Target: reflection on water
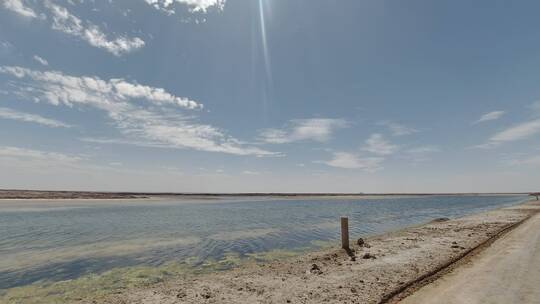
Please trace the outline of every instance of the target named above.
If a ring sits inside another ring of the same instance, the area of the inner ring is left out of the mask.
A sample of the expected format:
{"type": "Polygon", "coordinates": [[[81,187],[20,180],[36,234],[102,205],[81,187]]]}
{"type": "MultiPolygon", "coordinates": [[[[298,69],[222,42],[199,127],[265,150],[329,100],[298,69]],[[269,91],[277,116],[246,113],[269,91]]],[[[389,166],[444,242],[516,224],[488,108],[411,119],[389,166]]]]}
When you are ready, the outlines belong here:
{"type": "Polygon", "coordinates": [[[285,256],[295,249],[305,250],[316,247],[316,242],[337,240],[339,236],[339,217],[343,215],[349,216],[351,236],[363,236],[424,222],[437,217],[454,217],[517,203],[527,198],[523,196],[441,196],[374,199],[323,199],[319,198],[282,200],[266,199],[240,199],[236,201],[195,203],[183,201],[91,201],[33,202],[23,201],[0,202],[0,290],[46,281],[52,284],[65,284],[63,280],[82,278],[121,267],[129,266],[142,269],[159,271],[160,267],[176,265],[172,273],[187,266],[196,267],[221,261],[223,268],[237,264],[236,260],[261,257],[268,253],[285,256]]]}

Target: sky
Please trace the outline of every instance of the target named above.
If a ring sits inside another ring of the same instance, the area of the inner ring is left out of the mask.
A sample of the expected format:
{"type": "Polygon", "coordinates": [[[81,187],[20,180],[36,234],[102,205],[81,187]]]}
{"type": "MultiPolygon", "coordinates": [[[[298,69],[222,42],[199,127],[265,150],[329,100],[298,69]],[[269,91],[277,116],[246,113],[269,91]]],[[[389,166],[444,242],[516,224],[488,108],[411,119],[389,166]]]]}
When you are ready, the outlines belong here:
{"type": "Polygon", "coordinates": [[[476,1],[244,0],[0,0],[0,188],[27,189],[123,191],[221,192],[513,192],[539,191],[540,165],[540,3],[536,1],[476,1]]]}

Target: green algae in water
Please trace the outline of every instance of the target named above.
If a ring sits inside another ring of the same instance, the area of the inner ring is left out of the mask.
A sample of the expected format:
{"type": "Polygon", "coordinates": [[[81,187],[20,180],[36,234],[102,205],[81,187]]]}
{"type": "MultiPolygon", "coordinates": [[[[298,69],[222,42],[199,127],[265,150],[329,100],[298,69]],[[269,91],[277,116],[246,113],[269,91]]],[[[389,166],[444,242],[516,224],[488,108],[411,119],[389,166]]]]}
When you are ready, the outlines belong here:
{"type": "MultiPolygon", "coordinates": [[[[8,304],[21,304],[70,303],[86,299],[98,299],[131,288],[138,288],[153,285],[167,280],[176,279],[231,269],[252,262],[267,262],[285,259],[298,256],[313,248],[302,247],[290,250],[276,249],[264,252],[246,254],[243,258],[240,254],[233,252],[228,252],[220,259],[209,258],[201,262],[197,257],[192,257],[180,262],[170,262],[157,267],[147,266],[142,266],[115,268],[100,274],[94,274],[86,275],[76,279],[56,282],[39,282],[29,285],[9,289],[0,294],[0,302],[8,304]]],[[[322,241],[319,245],[326,243],[322,241]]]]}
{"type": "Polygon", "coordinates": [[[97,298],[120,292],[126,289],[148,286],[171,279],[185,277],[228,269],[238,266],[241,261],[237,254],[227,254],[222,260],[209,259],[199,266],[193,266],[197,259],[193,258],[181,263],[171,262],[157,267],[143,266],[116,268],[100,274],[87,275],[76,279],[56,282],[40,282],[25,286],[17,287],[6,290],[0,297],[0,303],[15,304],[70,303],[84,299],[97,298]]]}

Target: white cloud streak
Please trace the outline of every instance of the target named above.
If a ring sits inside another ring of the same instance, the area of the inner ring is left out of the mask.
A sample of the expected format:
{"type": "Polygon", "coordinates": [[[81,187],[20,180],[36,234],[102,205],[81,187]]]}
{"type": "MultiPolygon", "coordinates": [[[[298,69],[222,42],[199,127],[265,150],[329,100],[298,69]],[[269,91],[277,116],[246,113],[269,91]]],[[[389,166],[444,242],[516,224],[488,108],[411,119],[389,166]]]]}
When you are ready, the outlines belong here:
{"type": "Polygon", "coordinates": [[[385,158],[379,157],[367,157],[363,158],[356,154],[344,152],[334,152],[332,160],[326,161],[319,161],[319,162],[327,165],[333,167],[348,169],[361,169],[369,172],[373,172],[383,168],[381,166],[385,158]]]}
{"type": "Polygon", "coordinates": [[[511,127],[496,134],[490,138],[490,142],[500,143],[521,140],[526,139],[536,134],[540,133],[540,119],[536,119],[531,121],[525,122],[511,127]]]}
{"type": "Polygon", "coordinates": [[[335,130],[346,127],[348,125],[346,121],[342,119],[319,118],[315,119],[301,119],[291,120],[288,127],[281,129],[265,129],[260,131],[259,136],[261,140],[267,143],[280,144],[309,140],[321,142],[324,142],[330,139],[335,130]]]}
{"type": "Polygon", "coordinates": [[[540,166],[540,155],[535,155],[537,156],[532,156],[524,158],[518,159],[513,159],[506,162],[509,165],[529,166],[536,167],[540,166]]]}
{"type": "Polygon", "coordinates": [[[143,47],[146,44],[143,40],[137,37],[133,38],[122,36],[110,40],[107,36],[99,27],[88,21],[84,22],[79,18],[71,13],[65,8],[49,1],[45,1],[45,6],[50,10],[52,21],[52,29],[77,37],[85,41],[95,47],[103,49],[117,56],[120,56],[143,47]]]}
{"type": "Polygon", "coordinates": [[[133,98],[139,99],[143,99],[157,105],[168,104],[190,109],[195,109],[202,108],[203,105],[187,98],[175,96],[167,92],[162,88],[147,86],[128,82],[122,79],[112,79],[108,81],[103,80],[97,77],[84,76],[80,77],[70,76],[57,71],[47,71],[43,72],[15,66],[0,66],[0,73],[8,74],[20,79],[24,78],[34,80],[39,86],[33,90],[39,90],[47,101],[55,105],[62,103],[70,106],[74,103],[91,103],[111,108],[120,106],[120,102],[129,100],[133,98]]]}
{"type": "Polygon", "coordinates": [[[21,0],[3,0],[3,6],[7,9],[12,11],[24,17],[31,18],[37,18],[38,16],[35,11],[31,8],[25,5],[25,3],[21,0]]]}
{"type": "Polygon", "coordinates": [[[8,108],[0,107],[0,118],[13,120],[27,122],[35,123],[50,127],[56,127],[56,128],[60,127],[67,128],[71,127],[71,126],[60,121],[43,117],[39,115],[27,113],[22,112],[13,110],[8,108]]]}
{"type": "Polygon", "coordinates": [[[14,159],[28,161],[41,161],[61,163],[65,164],[72,163],[76,163],[82,160],[82,158],[77,156],[72,156],[60,153],[53,152],[49,152],[38,150],[23,148],[8,146],[0,146],[0,158],[7,159],[14,159]]]}
{"type": "Polygon", "coordinates": [[[390,155],[396,152],[400,148],[396,145],[393,145],[388,141],[380,134],[372,134],[366,141],[366,145],[362,149],[362,150],[378,155],[390,155]]]}
{"type": "Polygon", "coordinates": [[[49,65],[48,61],[37,55],[34,55],[33,58],[34,60],[44,66],[48,66],[49,65]]]}
{"type": "Polygon", "coordinates": [[[280,154],[250,146],[226,134],[221,130],[212,126],[196,122],[193,117],[185,115],[175,110],[179,108],[192,110],[202,108],[201,104],[189,99],[175,96],[160,88],[130,83],[120,79],[113,79],[106,81],[96,77],[78,77],[65,75],[60,72],[54,71],[41,72],[19,67],[0,67],[0,73],[4,73],[32,83],[21,82],[18,87],[20,96],[32,95],[28,97],[39,101],[43,100],[54,105],[60,105],[90,107],[105,111],[117,128],[130,140],[138,141],[150,145],[158,145],[173,148],[193,149],[203,151],[228,153],[238,155],[275,156],[280,154]],[[139,100],[146,100],[143,104],[138,103],[139,100]]]}
{"type": "Polygon", "coordinates": [[[489,121],[497,120],[502,117],[505,113],[504,111],[492,111],[481,116],[475,123],[476,124],[484,122],[489,121]]]}
{"type": "Polygon", "coordinates": [[[408,159],[414,162],[422,162],[426,161],[431,160],[431,154],[436,153],[441,151],[439,147],[433,146],[421,146],[417,147],[411,148],[405,150],[403,155],[405,159],[408,159]]]}
{"type": "Polygon", "coordinates": [[[174,4],[180,4],[185,5],[189,8],[191,12],[201,12],[206,13],[209,8],[214,7],[221,10],[224,7],[226,0],[145,0],[146,3],[150,5],[156,9],[172,14],[176,12],[174,8],[174,4]]]}
{"type": "Polygon", "coordinates": [[[390,121],[382,121],[377,124],[381,126],[387,127],[394,137],[395,136],[399,136],[410,135],[418,132],[418,130],[407,126],[402,124],[397,123],[390,121]]]}

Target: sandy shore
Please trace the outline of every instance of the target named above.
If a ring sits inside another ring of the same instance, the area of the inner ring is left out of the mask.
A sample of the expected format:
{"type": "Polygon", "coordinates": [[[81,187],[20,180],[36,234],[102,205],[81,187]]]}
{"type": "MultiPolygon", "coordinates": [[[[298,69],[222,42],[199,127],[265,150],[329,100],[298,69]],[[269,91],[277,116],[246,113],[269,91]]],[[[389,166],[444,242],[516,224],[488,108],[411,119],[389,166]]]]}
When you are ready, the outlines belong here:
{"type": "Polygon", "coordinates": [[[429,277],[466,255],[470,251],[503,233],[539,211],[540,205],[534,201],[523,205],[501,209],[448,221],[443,220],[373,237],[365,240],[368,246],[355,246],[353,259],[342,250],[331,249],[285,260],[264,264],[249,264],[233,270],[196,276],[188,276],[150,286],[125,290],[117,294],[99,298],[83,300],[82,303],[145,303],[149,304],[158,303],[383,303],[394,300],[393,296],[407,290],[407,287],[414,286],[423,278],[429,277]]]}
{"type": "Polygon", "coordinates": [[[367,199],[386,198],[391,197],[396,198],[426,196],[468,196],[475,195],[479,196],[488,195],[517,195],[526,193],[416,193],[386,193],[376,194],[354,193],[157,193],[135,192],[107,192],[85,191],[53,191],[31,190],[18,190],[0,189],[0,200],[53,200],[76,199],[91,199],[95,200],[104,199],[173,199],[205,200],[229,198],[254,198],[258,197],[281,198],[285,199],[298,198],[309,199],[318,198],[331,199],[329,198],[340,199],[356,198],[367,199]]]}
{"type": "Polygon", "coordinates": [[[495,304],[512,303],[516,304],[535,303],[540,303],[540,214],[536,214],[514,230],[503,236],[483,251],[450,273],[414,293],[401,302],[405,304],[416,304],[441,303],[450,304],[473,303],[491,303],[495,304]]]}

